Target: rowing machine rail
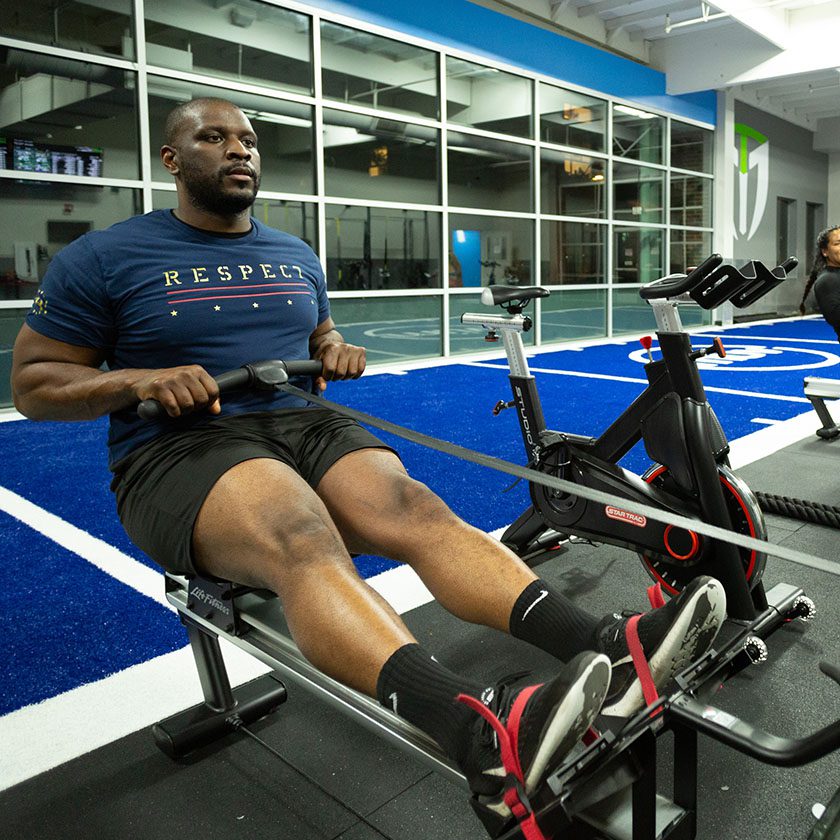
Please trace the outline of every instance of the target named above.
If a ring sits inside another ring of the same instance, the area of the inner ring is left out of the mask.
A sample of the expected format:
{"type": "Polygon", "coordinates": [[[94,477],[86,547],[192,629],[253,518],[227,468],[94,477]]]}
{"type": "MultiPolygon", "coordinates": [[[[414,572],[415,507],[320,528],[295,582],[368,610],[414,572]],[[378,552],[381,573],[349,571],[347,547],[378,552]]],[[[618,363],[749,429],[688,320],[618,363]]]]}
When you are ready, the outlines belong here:
{"type": "MultiPolygon", "coordinates": [[[[751,637],[765,638],[797,614],[803,596],[800,588],[781,583],[768,592],[769,606],[752,622],[738,624],[733,636],[678,676],[676,692],[659,700],[660,712],[651,716],[652,707],[633,718],[615,732],[608,732],[554,773],[536,804],[544,830],[569,832],[564,837],[589,837],[595,831],[612,840],[690,840],[696,834],[697,742],[699,731],[767,762],[780,764],[803,763],[829,751],[823,732],[801,742],[779,739],[705,703],[719,683],[751,663],[744,644],[751,637]],[[656,738],[665,731],[674,731],[674,800],[667,800],[656,792],[656,738]],[[810,739],[809,754],[801,759],[802,744],[810,739]]],[[[430,768],[467,787],[464,777],[429,737],[367,697],[327,677],[307,662],[289,636],[280,601],[271,593],[221,582],[166,574],[166,595],[187,627],[206,701],[153,727],[157,743],[170,757],[179,757],[275,710],[285,699],[284,679],[311,691],[370,730],[423,761],[430,768]],[[221,637],[267,664],[274,672],[231,691],[219,645],[221,637]]],[[[492,836],[505,840],[522,838],[518,829],[492,819],[474,799],[472,805],[492,836]]],[[[834,725],[833,739],[840,745],[840,723],[834,725]]]]}

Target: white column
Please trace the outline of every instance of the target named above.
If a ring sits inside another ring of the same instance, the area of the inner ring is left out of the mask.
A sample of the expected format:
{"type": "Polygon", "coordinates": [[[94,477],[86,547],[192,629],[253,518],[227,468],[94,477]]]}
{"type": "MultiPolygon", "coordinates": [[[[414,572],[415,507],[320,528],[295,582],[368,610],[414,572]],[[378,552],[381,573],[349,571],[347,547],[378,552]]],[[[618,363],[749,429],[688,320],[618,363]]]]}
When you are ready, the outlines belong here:
{"type": "MultiPolygon", "coordinates": [[[[713,221],[712,248],[714,252],[721,254],[727,260],[731,260],[734,255],[734,187],[736,175],[734,96],[731,90],[717,91],[717,117],[714,152],[713,221]]],[[[726,324],[732,322],[732,307],[728,304],[712,313],[713,322],[726,324]]]]}

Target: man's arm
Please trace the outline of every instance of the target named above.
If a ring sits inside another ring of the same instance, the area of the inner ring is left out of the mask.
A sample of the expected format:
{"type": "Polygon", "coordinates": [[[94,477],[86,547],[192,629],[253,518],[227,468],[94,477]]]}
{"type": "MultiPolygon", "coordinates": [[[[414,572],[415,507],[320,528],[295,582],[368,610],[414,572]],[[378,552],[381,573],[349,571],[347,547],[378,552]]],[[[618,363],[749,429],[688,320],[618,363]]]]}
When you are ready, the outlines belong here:
{"type": "Polygon", "coordinates": [[[131,407],[142,399],[153,398],[161,402],[171,417],[208,407],[213,414],[220,410],[217,384],[202,367],[195,365],[156,370],[132,369],[103,372],[99,368],[106,355],[100,350],[68,344],[44,336],[24,324],[19,333],[14,348],[11,379],[14,404],[21,413],[34,420],[89,420],[120,409],[131,407]]]}
{"type": "Polygon", "coordinates": [[[331,317],[327,319],[317,326],[310,337],[309,344],[311,358],[322,360],[324,369],[323,376],[316,379],[318,389],[324,391],[327,380],[352,379],[360,377],[364,371],[366,365],[365,348],[346,343],[337,329],[331,317]]]}

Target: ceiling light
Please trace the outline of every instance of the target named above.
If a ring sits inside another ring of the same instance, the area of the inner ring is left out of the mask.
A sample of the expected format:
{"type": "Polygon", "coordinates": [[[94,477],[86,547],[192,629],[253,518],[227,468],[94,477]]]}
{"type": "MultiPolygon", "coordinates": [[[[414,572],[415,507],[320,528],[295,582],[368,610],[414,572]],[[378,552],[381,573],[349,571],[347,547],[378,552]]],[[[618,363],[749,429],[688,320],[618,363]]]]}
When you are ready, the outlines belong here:
{"type": "Polygon", "coordinates": [[[626,115],[634,116],[643,119],[652,119],[657,115],[655,115],[630,106],[619,104],[615,104],[613,110],[626,115]]]}

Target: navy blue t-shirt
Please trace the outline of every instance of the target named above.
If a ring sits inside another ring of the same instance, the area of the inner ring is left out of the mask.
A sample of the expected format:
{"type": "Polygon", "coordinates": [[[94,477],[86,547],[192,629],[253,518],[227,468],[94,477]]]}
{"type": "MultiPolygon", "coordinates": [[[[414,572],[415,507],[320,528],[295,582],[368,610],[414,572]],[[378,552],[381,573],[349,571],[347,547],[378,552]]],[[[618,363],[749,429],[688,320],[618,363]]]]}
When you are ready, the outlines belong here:
{"type": "MultiPolygon", "coordinates": [[[[252,231],[237,237],[213,235],[180,222],[169,210],[134,217],[104,230],[88,233],[62,250],[51,262],[26,321],[30,328],[50,338],[70,344],[104,350],[108,369],[162,368],[198,363],[213,376],[261,359],[309,359],[309,336],[329,315],[326,284],[318,257],[302,240],[252,220],[252,231]]],[[[112,466],[132,450],[164,432],[203,423],[217,416],[201,411],[183,418],[149,422],[140,420],[133,409],[110,414],[109,461],[112,466]]],[[[258,393],[233,392],[222,398],[222,415],[305,405],[304,401],[281,392],[258,393]]]]}

